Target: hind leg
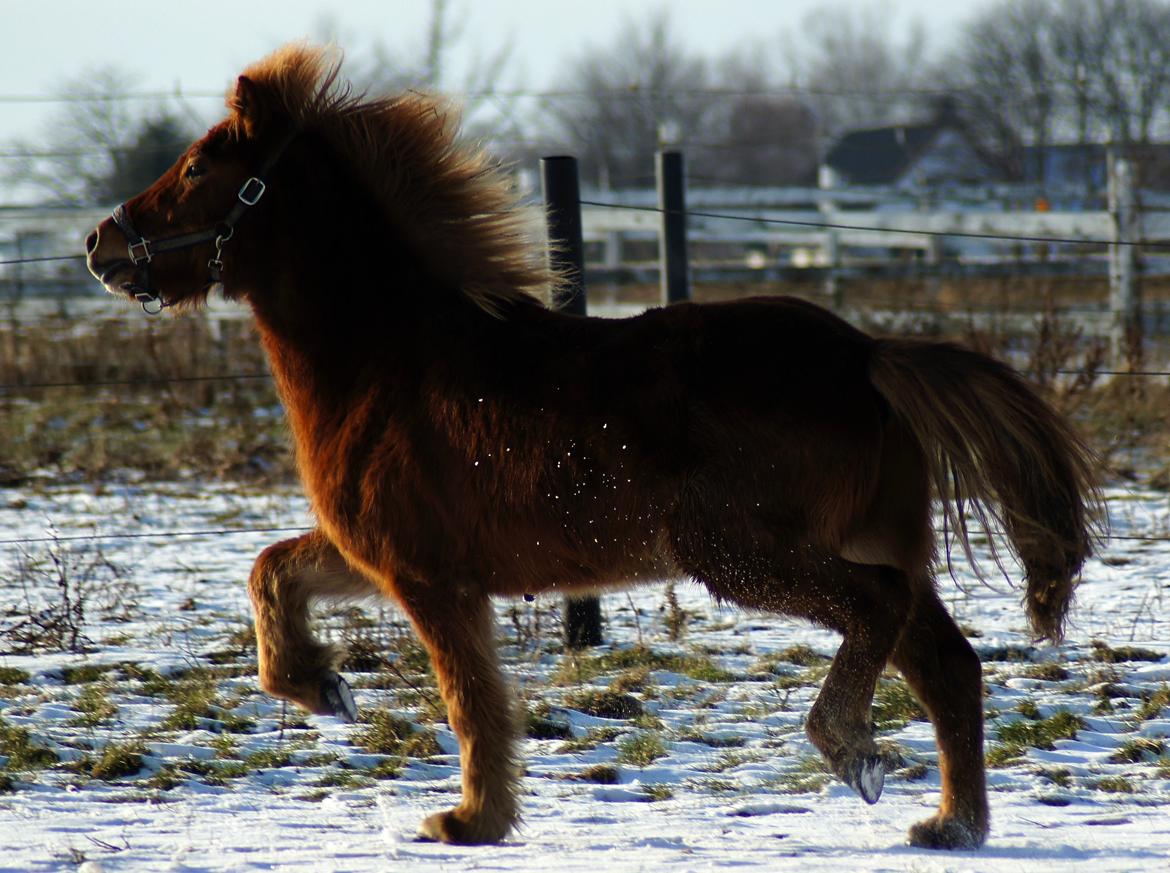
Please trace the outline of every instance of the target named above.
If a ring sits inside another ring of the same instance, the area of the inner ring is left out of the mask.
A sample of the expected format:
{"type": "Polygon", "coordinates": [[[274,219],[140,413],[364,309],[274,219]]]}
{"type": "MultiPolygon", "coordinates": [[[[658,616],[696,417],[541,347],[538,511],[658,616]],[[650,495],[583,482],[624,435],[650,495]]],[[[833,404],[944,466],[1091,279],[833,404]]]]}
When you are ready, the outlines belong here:
{"type": "Polygon", "coordinates": [[[463,797],[456,808],[431,816],[422,823],[421,836],[448,843],[475,844],[495,842],[503,838],[517,822],[519,765],[515,747],[518,729],[510,694],[499,668],[494,639],[494,616],[488,596],[465,589],[408,591],[401,585],[399,594],[419,636],[429,652],[450,725],[459,739],[463,797]]]}
{"type": "Polygon", "coordinates": [[[942,798],[937,815],[910,828],[909,840],[912,845],[929,848],[974,848],[983,844],[989,831],[989,811],[986,793],[983,744],[982,679],[979,659],[933,590],[922,592],[917,599],[904,633],[893,654],[893,661],[926,709],[935,728],[942,783],[942,798]]]}
{"type": "Polygon", "coordinates": [[[336,716],[348,721],[356,720],[357,711],[347,685],[336,671],[344,652],[316,641],[309,626],[309,607],[311,599],[319,597],[363,597],[380,593],[373,583],[350,566],[331,543],[320,532],[314,531],[299,537],[283,541],[265,549],[256,560],[249,581],[249,592],[254,611],[261,687],[270,694],[293,702],[312,713],[336,716]]]}
{"type": "Polygon", "coordinates": [[[791,552],[794,558],[782,568],[771,568],[768,577],[727,578],[720,574],[700,571],[696,574],[716,597],[748,607],[803,617],[842,633],[843,639],[806,723],[806,732],[834,773],[869,803],[877,802],[883,786],[884,766],[873,737],[871,706],[876,683],[901,633],[909,611],[911,591],[905,574],[893,568],[852,563],[805,548],[791,552]]]}

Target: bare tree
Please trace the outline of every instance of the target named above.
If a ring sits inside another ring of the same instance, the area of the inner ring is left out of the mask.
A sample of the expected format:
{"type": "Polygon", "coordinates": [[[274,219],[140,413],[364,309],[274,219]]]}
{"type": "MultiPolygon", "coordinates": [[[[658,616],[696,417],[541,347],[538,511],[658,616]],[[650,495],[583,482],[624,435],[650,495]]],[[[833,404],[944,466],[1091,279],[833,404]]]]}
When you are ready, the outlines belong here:
{"type": "Polygon", "coordinates": [[[969,23],[964,30],[962,45],[955,57],[951,82],[954,86],[959,111],[984,151],[1010,178],[1020,178],[1024,171],[1024,143],[1036,145],[1041,155],[1052,139],[1056,119],[1057,99],[1054,84],[1058,78],[1052,47],[1054,23],[1051,4],[1046,0],[1005,0],[969,23]]]}
{"type": "Polygon", "coordinates": [[[1122,146],[1148,145],[1167,119],[1167,104],[1170,99],[1170,5],[1162,0],[1002,0],[970,21],[961,34],[961,47],[955,55],[951,78],[963,115],[986,147],[1013,176],[1022,173],[1025,146],[1034,154],[1031,170],[1042,178],[1048,147],[1058,140],[1079,144],[1110,142],[1122,146]]]}
{"type": "Polygon", "coordinates": [[[699,183],[758,185],[804,185],[814,181],[819,158],[818,123],[816,113],[808,100],[777,83],[767,52],[762,46],[742,48],[716,62],[713,78],[720,96],[704,120],[704,128],[697,138],[681,143],[689,157],[690,177],[699,183]]]}
{"type": "Polygon", "coordinates": [[[145,188],[167,169],[194,138],[194,131],[180,116],[156,105],[143,114],[135,111],[140,105],[127,98],[129,76],[116,68],[103,68],[87,72],[64,83],[60,90],[64,102],[60,111],[51,119],[44,141],[36,143],[25,140],[8,143],[7,150],[20,155],[6,171],[7,183],[36,192],[47,201],[73,205],[102,205],[118,202],[145,188]]]}
{"type": "Polygon", "coordinates": [[[786,39],[785,59],[793,85],[806,92],[819,118],[823,135],[829,139],[849,130],[903,122],[920,111],[925,103],[922,92],[930,82],[924,32],[917,23],[900,39],[893,31],[894,18],[887,3],[872,3],[859,11],[855,4],[838,4],[825,7],[807,16],[799,33],[786,39]]]}
{"type": "Polygon", "coordinates": [[[554,126],[550,136],[578,155],[583,179],[603,187],[646,184],[652,180],[654,153],[661,145],[684,143],[702,130],[703,122],[717,98],[710,89],[706,62],[684,50],[673,33],[670,16],[664,7],[640,22],[628,20],[610,47],[592,47],[570,64],[565,79],[564,96],[548,103],[547,110],[554,126]]]}

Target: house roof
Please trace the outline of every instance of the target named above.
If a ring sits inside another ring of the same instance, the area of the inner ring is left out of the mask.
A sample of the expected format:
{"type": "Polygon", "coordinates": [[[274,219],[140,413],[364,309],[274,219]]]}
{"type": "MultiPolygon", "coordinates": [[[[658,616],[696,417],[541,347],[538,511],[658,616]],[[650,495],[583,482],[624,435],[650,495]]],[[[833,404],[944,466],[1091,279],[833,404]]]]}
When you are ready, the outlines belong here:
{"type": "Polygon", "coordinates": [[[932,124],[905,125],[858,130],[844,135],[831,148],[826,158],[826,163],[853,184],[888,184],[896,182],[914,162],[935,140],[944,125],[932,124]]]}

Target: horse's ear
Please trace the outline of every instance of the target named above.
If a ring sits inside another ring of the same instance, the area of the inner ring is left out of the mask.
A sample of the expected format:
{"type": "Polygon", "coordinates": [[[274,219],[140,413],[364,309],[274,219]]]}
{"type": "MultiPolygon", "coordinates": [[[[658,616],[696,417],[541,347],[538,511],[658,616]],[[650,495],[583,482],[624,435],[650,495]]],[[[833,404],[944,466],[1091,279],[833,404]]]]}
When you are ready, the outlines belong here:
{"type": "Polygon", "coordinates": [[[229,101],[230,108],[235,112],[242,123],[247,136],[254,138],[267,121],[268,115],[267,106],[260,88],[252,79],[245,75],[240,75],[237,80],[236,88],[229,101]]]}

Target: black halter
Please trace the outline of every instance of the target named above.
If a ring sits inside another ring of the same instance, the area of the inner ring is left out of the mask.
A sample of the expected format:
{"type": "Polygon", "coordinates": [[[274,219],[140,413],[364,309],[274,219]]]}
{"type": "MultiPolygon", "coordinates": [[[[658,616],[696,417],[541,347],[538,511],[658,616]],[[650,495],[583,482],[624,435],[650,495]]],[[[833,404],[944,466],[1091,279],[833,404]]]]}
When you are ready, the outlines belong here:
{"type": "Polygon", "coordinates": [[[269,174],[292,139],[291,134],[261,167],[258,173],[245,181],[237,193],[236,201],[225,218],[211,228],[153,240],[148,239],[135,228],[124,203],[118,205],[112,212],[112,218],[127,238],[129,258],[133,265],[141,268],[143,285],[130,285],[129,289],[147,314],[157,314],[169,305],[151,285],[149,265],[156,254],[194,247],[214,240],[216,254],[207,262],[210,282],[220,282],[223,270],[222,247],[234,235],[234,228],[248,208],[257,204],[267,189],[263,177],[269,174]]]}

